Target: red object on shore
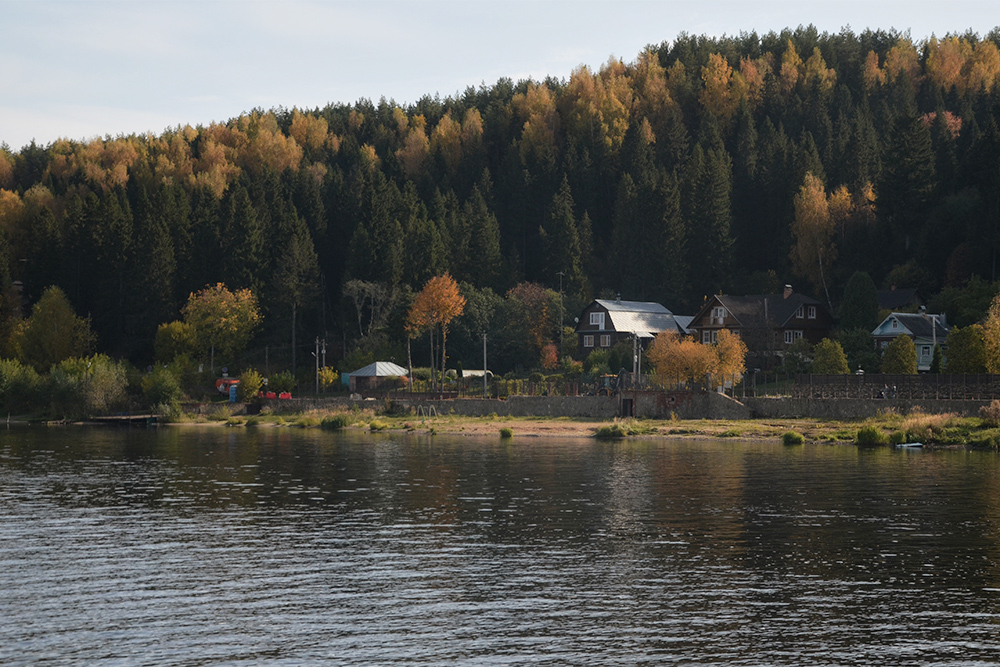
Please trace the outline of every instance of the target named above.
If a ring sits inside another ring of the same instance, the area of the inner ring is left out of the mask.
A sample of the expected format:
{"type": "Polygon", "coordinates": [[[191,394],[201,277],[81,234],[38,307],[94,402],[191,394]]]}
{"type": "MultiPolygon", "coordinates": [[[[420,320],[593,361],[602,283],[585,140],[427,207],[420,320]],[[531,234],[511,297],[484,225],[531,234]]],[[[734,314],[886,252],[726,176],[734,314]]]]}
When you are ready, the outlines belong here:
{"type": "Polygon", "coordinates": [[[292,397],[290,392],[281,392],[278,396],[279,399],[291,399],[292,397]]]}

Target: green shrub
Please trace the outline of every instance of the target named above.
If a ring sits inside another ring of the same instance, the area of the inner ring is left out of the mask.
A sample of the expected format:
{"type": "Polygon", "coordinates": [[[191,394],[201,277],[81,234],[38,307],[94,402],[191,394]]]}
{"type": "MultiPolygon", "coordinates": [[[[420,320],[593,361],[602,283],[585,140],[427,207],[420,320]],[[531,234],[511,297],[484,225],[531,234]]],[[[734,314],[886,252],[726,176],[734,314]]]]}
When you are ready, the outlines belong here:
{"type": "Polygon", "coordinates": [[[267,386],[268,390],[276,393],[287,392],[291,392],[296,389],[297,383],[294,374],[290,371],[286,370],[272,375],[268,378],[268,382],[267,386]]]}
{"type": "Polygon", "coordinates": [[[179,382],[173,373],[167,368],[158,366],[141,378],[141,385],[144,397],[150,406],[163,405],[173,405],[180,402],[182,394],[179,382]]]}
{"type": "Polygon", "coordinates": [[[903,431],[897,431],[899,430],[891,432],[888,436],[888,444],[896,445],[906,443],[906,433],[903,431]]]}
{"type": "Polygon", "coordinates": [[[855,438],[856,444],[860,446],[878,446],[888,444],[888,439],[885,433],[877,427],[872,425],[866,425],[859,429],[855,438]]]}
{"type": "Polygon", "coordinates": [[[52,415],[67,418],[77,418],[105,414],[124,404],[126,399],[127,373],[124,365],[103,354],[98,354],[88,357],[67,359],[55,365],[50,373],[45,388],[52,415]]]}
{"type": "Polygon", "coordinates": [[[237,400],[244,403],[251,402],[257,398],[263,384],[263,378],[256,370],[249,368],[244,371],[239,377],[239,383],[237,386],[237,400]]]}
{"type": "Polygon", "coordinates": [[[612,423],[601,426],[595,432],[595,437],[601,439],[618,439],[631,436],[643,435],[655,432],[655,429],[640,424],[632,419],[615,419],[612,423]]]}
{"type": "Polygon", "coordinates": [[[743,431],[738,429],[729,429],[719,434],[719,437],[723,438],[740,437],[743,435],[743,431]]]}
{"type": "Polygon", "coordinates": [[[387,429],[389,426],[389,424],[383,421],[379,420],[372,420],[369,425],[370,431],[379,431],[387,429]]]}
{"type": "Polygon", "coordinates": [[[293,427],[298,428],[312,428],[320,425],[320,420],[314,417],[303,416],[298,419],[293,423],[293,427]]]}
{"type": "Polygon", "coordinates": [[[246,419],[245,426],[249,428],[259,427],[262,420],[257,416],[253,416],[246,419]]]}
{"type": "Polygon", "coordinates": [[[803,435],[794,431],[788,431],[782,434],[782,440],[783,444],[788,446],[804,444],[805,440],[803,435]]]}
{"type": "Polygon", "coordinates": [[[350,425],[352,420],[350,416],[342,413],[342,414],[331,415],[324,417],[320,423],[320,427],[325,430],[338,430],[346,427],[350,425]]]}
{"type": "Polygon", "coordinates": [[[10,360],[0,359],[0,407],[6,415],[12,413],[17,414],[32,409],[38,400],[38,395],[42,385],[42,379],[32,366],[24,364],[17,360],[10,360]]]}
{"type": "Polygon", "coordinates": [[[509,427],[502,427],[499,432],[501,438],[506,439],[513,437],[513,430],[509,427]]]}
{"type": "Polygon", "coordinates": [[[974,447],[996,449],[1000,448],[1000,429],[996,428],[989,429],[972,433],[968,437],[967,444],[974,447]]]}

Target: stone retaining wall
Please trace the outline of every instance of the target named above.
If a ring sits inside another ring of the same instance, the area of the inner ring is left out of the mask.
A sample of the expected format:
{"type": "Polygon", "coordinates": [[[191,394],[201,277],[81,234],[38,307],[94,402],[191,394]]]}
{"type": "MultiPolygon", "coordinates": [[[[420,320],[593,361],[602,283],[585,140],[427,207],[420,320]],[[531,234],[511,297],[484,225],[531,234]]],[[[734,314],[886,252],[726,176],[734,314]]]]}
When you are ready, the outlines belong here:
{"type": "MultiPolygon", "coordinates": [[[[859,420],[877,416],[880,412],[893,411],[903,414],[915,411],[927,413],[954,413],[966,416],[977,416],[981,406],[988,405],[991,401],[959,400],[911,400],[819,399],[780,397],[735,399],[713,392],[627,392],[620,398],[634,401],[637,416],[647,418],[714,419],[787,418],[810,418],[840,420],[859,420]]],[[[557,417],[610,419],[620,415],[621,404],[617,396],[583,396],[573,397],[513,396],[506,399],[457,399],[445,400],[409,399],[397,396],[393,399],[353,400],[347,397],[311,399],[271,400],[263,402],[273,413],[282,414],[313,410],[343,410],[355,407],[381,410],[389,407],[409,413],[434,411],[438,415],[452,414],[466,416],[557,417]]],[[[226,404],[238,415],[242,412],[242,404],[226,404]]]]}
{"type": "Polygon", "coordinates": [[[888,399],[876,400],[854,399],[816,399],[783,397],[785,398],[743,398],[752,418],[809,418],[839,420],[860,420],[876,416],[881,413],[892,411],[902,414],[918,411],[929,414],[954,413],[963,416],[978,416],[980,407],[989,405],[990,401],[967,400],[896,400],[888,399]]]}

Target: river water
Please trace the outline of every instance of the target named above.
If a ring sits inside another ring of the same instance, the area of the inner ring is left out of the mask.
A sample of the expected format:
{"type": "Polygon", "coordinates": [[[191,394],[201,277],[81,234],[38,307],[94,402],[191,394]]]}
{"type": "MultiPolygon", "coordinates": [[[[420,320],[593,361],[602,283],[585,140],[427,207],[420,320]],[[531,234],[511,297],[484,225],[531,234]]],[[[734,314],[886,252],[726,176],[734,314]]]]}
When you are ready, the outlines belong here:
{"type": "Polygon", "coordinates": [[[865,450],[843,445],[787,448],[767,442],[641,440],[613,443],[571,439],[483,439],[264,429],[179,427],[125,430],[35,427],[0,431],[0,665],[309,665],[459,664],[992,665],[1000,663],[1000,456],[984,452],[865,450]]]}

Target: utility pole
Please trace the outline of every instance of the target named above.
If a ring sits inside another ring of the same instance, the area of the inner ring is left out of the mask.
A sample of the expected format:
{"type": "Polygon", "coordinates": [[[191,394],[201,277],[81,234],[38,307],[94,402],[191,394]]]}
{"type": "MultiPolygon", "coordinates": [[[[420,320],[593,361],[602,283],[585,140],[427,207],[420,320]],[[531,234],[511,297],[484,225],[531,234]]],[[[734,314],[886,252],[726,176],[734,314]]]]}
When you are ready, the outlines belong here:
{"type": "Polygon", "coordinates": [[[319,395],[319,339],[320,338],[316,337],[315,342],[315,351],[314,355],[315,359],[315,394],[319,395]]]}
{"type": "Polygon", "coordinates": [[[559,327],[559,356],[561,357],[563,350],[563,323],[564,319],[563,300],[563,292],[562,281],[564,274],[563,270],[557,273],[559,277],[559,304],[560,308],[559,327]]]}
{"type": "Polygon", "coordinates": [[[483,331],[483,396],[485,400],[488,396],[487,377],[487,335],[486,331],[483,331]]]}

